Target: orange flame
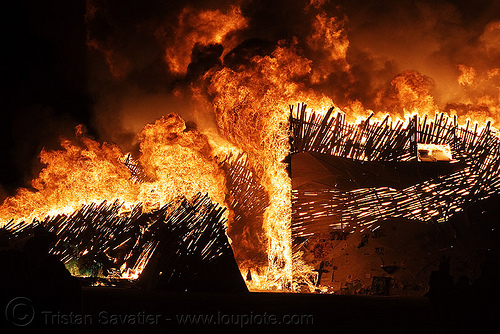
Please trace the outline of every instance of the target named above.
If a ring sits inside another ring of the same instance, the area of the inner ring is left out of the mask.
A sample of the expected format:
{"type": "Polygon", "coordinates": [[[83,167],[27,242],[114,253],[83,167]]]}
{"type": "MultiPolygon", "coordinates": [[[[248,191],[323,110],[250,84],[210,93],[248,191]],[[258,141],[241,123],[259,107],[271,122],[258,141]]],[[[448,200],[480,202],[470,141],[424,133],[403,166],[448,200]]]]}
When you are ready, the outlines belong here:
{"type": "Polygon", "coordinates": [[[476,77],[476,72],[474,68],[472,67],[468,67],[462,64],[459,65],[459,70],[460,70],[462,74],[460,75],[458,79],[458,83],[463,86],[469,85],[473,85],[475,77],[476,77]]]}
{"type": "Polygon", "coordinates": [[[160,30],[156,33],[160,39],[166,39],[165,59],[171,71],[176,74],[185,74],[191,59],[191,52],[195,44],[198,43],[205,45],[212,44],[222,44],[226,50],[230,50],[238,44],[233,33],[247,26],[247,20],[242,16],[240,8],[234,6],[224,13],[219,10],[200,10],[190,7],[186,7],[179,16],[178,25],[174,33],[173,41],[169,41],[166,31],[160,30]]]}
{"type": "Polygon", "coordinates": [[[88,203],[118,199],[125,202],[125,208],[139,202],[144,203],[146,209],[153,209],[183,195],[189,198],[199,192],[208,193],[214,201],[224,205],[226,191],[224,178],[215,160],[207,137],[195,130],[187,130],[184,121],[177,115],[171,114],[158,120],[153,124],[147,125],[141,133],[141,155],[139,159],[152,181],[138,184],[132,180],[131,172],[122,162],[124,155],[116,145],[106,143],[100,144],[84,135],[81,126],[77,127],[76,142],[61,140],[62,151],[41,151],[40,159],[46,166],[32,182],[33,190],[20,188],[15,196],[7,198],[0,207],[0,221],[6,222],[12,219],[19,221],[26,220],[30,221],[36,217],[40,218],[61,213],[69,213],[88,203]]]}
{"type": "Polygon", "coordinates": [[[307,40],[309,47],[314,51],[323,55],[317,61],[319,66],[314,66],[312,78],[312,83],[319,83],[325,80],[329,74],[335,70],[333,65],[338,62],[344,71],[349,71],[349,65],[346,59],[346,56],[349,45],[349,40],[348,40],[343,27],[345,20],[341,20],[335,17],[329,16],[324,12],[321,12],[315,16],[313,24],[313,32],[307,40]]]}
{"type": "Polygon", "coordinates": [[[264,228],[267,234],[269,266],[264,286],[280,289],[290,288],[293,276],[290,223],[291,219],[291,182],[286,170],[286,165],[282,162],[289,153],[288,129],[289,121],[288,104],[295,99],[307,100],[313,102],[318,101],[316,105],[327,104],[330,100],[309,90],[292,80],[311,72],[310,61],[298,55],[294,45],[288,47],[281,45],[269,56],[252,58],[250,67],[237,72],[225,67],[212,76],[209,90],[215,97],[214,101],[217,124],[224,135],[248,153],[249,159],[269,195],[270,203],[264,214],[264,228]]]}

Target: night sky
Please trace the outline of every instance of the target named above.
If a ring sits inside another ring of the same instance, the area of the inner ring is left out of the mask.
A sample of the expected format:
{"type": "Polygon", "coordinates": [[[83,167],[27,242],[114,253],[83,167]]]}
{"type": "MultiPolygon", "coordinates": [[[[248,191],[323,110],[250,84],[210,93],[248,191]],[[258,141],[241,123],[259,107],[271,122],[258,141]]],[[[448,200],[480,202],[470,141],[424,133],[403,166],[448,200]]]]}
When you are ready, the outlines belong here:
{"type": "MultiPolygon", "coordinates": [[[[120,1],[97,1],[104,14],[95,20],[89,28],[85,21],[86,5],[84,1],[57,1],[23,0],[4,3],[0,21],[2,25],[1,100],[2,119],[0,123],[0,199],[20,186],[26,186],[42,167],[38,162],[38,154],[43,147],[50,149],[57,148],[61,136],[72,138],[76,124],[84,124],[89,135],[99,140],[110,140],[117,138],[104,129],[102,122],[102,95],[121,98],[120,91],[127,91],[131,86],[140,87],[144,92],[170,94],[171,90],[193,82],[212,66],[220,66],[220,60],[209,55],[217,54],[217,48],[204,51],[192,61],[197,61],[185,77],[174,76],[162,62],[162,47],[135,28],[148,21],[152,25],[173,23],[178,14],[187,4],[211,9],[228,7],[232,1],[139,1],[125,5],[120,1]],[[132,70],[118,82],[106,73],[98,54],[89,52],[86,43],[88,30],[90,35],[130,61],[132,70]]],[[[346,28],[351,44],[348,56],[355,75],[360,79],[352,81],[348,94],[325,87],[318,88],[339,100],[359,98],[369,106],[373,93],[370,87],[377,83],[378,78],[372,77],[370,66],[374,66],[376,58],[367,53],[365,45],[374,53],[380,52],[385,66],[376,75],[387,81],[401,71],[413,67],[426,74],[445,76],[457,69],[452,66],[447,73],[441,64],[467,62],[474,66],[484,58],[488,64],[500,63],[499,53],[477,54],[472,51],[488,23],[500,19],[500,2],[493,0],[467,1],[380,1],[330,1],[325,8],[348,18],[346,28]],[[420,49],[426,58],[414,56],[420,49]],[[392,48],[403,54],[400,58],[392,48]]],[[[242,1],[243,15],[249,19],[249,26],[241,33],[240,40],[258,40],[258,52],[271,52],[277,40],[295,36],[304,37],[309,33],[302,0],[292,4],[288,1],[257,1],[242,1]]],[[[328,84],[332,86],[341,85],[343,77],[332,75],[328,84]]],[[[121,114],[110,109],[111,120],[121,114]]]]}
{"type": "Polygon", "coordinates": [[[74,126],[80,123],[90,124],[92,105],[92,100],[87,92],[85,29],[84,20],[85,6],[83,2],[63,1],[40,1],[15,1],[3,3],[1,14],[2,33],[1,92],[1,102],[2,119],[0,123],[0,183],[9,194],[17,187],[24,185],[30,180],[40,167],[37,163],[37,157],[42,147],[57,148],[58,137],[72,135],[74,126]]]}

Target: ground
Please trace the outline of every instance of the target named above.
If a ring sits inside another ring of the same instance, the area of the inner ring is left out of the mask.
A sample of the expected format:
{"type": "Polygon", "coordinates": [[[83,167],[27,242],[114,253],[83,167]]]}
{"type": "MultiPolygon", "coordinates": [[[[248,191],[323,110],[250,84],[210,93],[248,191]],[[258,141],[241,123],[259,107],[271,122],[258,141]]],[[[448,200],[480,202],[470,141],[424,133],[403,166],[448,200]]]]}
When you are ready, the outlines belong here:
{"type": "MultiPolygon", "coordinates": [[[[265,332],[276,333],[280,332],[295,333],[433,333],[472,332],[484,329],[486,322],[483,317],[476,315],[463,320],[454,315],[436,318],[431,313],[429,303],[426,297],[339,296],[328,294],[295,294],[273,293],[220,294],[180,292],[151,291],[128,288],[88,287],[83,289],[83,302],[81,311],[68,314],[61,312],[54,313],[46,312],[38,317],[37,331],[51,333],[57,332],[66,333],[226,333],[248,332],[259,333],[265,332]]],[[[18,332],[35,329],[34,323],[24,328],[7,327],[18,332]]],[[[473,312],[471,304],[464,309],[473,312]]]]}

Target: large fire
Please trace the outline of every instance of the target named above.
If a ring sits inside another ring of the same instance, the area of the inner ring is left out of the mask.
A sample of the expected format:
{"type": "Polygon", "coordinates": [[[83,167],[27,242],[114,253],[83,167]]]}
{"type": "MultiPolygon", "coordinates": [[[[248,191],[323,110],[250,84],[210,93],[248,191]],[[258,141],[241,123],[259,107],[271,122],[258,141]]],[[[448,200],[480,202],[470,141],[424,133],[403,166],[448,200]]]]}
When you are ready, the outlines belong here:
{"type": "MultiPolygon", "coordinates": [[[[331,79],[341,72],[347,86],[357,84],[356,73],[349,60],[349,42],[345,28],[349,19],[332,15],[324,7],[325,1],[311,1],[303,10],[311,17],[309,37],[302,41],[298,35],[278,42],[270,52],[243,47],[244,33],[251,23],[238,5],[224,9],[197,9],[188,6],[179,11],[176,22],[160,22],[153,28],[138,24],[138,29],[150,30],[152,38],[164,46],[163,60],[170,72],[179,77],[195,71],[191,65],[200,60],[194,55],[213,52],[218,63],[205,71],[185,89],[173,89],[179,99],[192,98],[210,109],[217,129],[196,129],[165,107],[164,116],[145,126],[137,137],[141,153],[133,157],[146,176],[138,182],[124,163],[126,154],[117,145],[98,142],[86,136],[81,126],[76,129],[76,139],[61,141],[62,150],[40,152],[40,160],[45,166],[29,187],[18,189],[17,194],[6,199],[0,207],[0,222],[4,224],[12,220],[19,222],[77,210],[83,205],[95,202],[121,200],[129,208],[141,202],[147,210],[153,210],[180,196],[193,197],[199,192],[207,193],[213,201],[228,206],[228,192],[225,173],[220,164],[234,153],[245,153],[250,167],[270,199],[263,216],[262,226],[265,232],[267,265],[255,264],[260,267],[257,275],[251,258],[238,258],[240,244],[233,244],[238,261],[247,265],[239,269],[245,274],[251,267],[254,278],[248,284],[253,288],[286,290],[295,289],[294,283],[310,274],[312,270],[301,261],[299,253],[292,253],[291,220],[291,182],[285,161],[290,152],[290,106],[302,101],[323,116],[332,105],[352,123],[358,123],[372,113],[380,120],[390,117],[408,122],[414,114],[433,116],[439,110],[458,117],[458,123],[465,124],[469,118],[483,126],[489,121],[498,122],[500,101],[500,71],[498,67],[476,69],[464,63],[456,64],[456,83],[463,88],[464,99],[440,107],[433,94],[436,82],[430,77],[413,70],[401,71],[384,87],[372,94],[373,99],[367,103],[344,92],[344,101],[336,101],[343,87],[327,87],[331,79]]],[[[89,33],[87,43],[89,48],[102,54],[114,79],[124,81],[131,72],[131,60],[113,50],[113,43],[105,43],[89,33]]],[[[492,53],[499,48],[490,43],[500,35],[499,24],[490,24],[482,37],[492,53]]],[[[98,3],[88,0],[86,20],[90,26],[100,10],[98,3]]],[[[233,213],[229,213],[227,225],[231,226],[233,213]]],[[[123,267],[124,277],[131,271],[123,267]]]]}
{"type": "Polygon", "coordinates": [[[70,213],[85,204],[96,202],[122,200],[127,208],[141,201],[147,209],[156,208],[182,195],[190,198],[198,192],[208,193],[215,202],[224,204],[225,181],[213,158],[211,148],[206,137],[195,130],[187,131],[183,120],[178,115],[168,115],[145,127],[141,134],[141,155],[139,160],[144,168],[148,181],[139,183],[134,181],[130,171],[123,162],[125,156],[116,145],[106,143],[100,144],[84,135],[81,127],[77,127],[75,143],[65,139],[61,143],[63,150],[50,152],[42,151],[39,158],[46,166],[31,184],[33,190],[23,188],[18,190],[17,195],[6,199],[0,209],[0,219],[4,222],[14,219],[18,221],[27,220],[63,213],[70,213]]]}

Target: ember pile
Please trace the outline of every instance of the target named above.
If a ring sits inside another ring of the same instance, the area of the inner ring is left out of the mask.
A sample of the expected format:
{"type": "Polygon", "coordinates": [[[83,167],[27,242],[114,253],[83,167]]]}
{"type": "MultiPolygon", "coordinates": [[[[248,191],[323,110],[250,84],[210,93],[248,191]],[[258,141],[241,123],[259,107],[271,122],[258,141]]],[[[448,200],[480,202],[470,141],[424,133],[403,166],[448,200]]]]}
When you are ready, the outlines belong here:
{"type": "Polygon", "coordinates": [[[478,129],[477,123],[472,127],[469,120],[465,126],[458,125],[456,117],[451,118],[443,113],[437,113],[434,120],[414,115],[403,121],[389,122],[389,115],[381,121],[370,121],[371,116],[355,124],[347,122],[343,113],[335,112],[333,107],[326,114],[306,113],[306,105],[299,105],[297,111],[292,113],[291,123],[293,140],[292,153],[311,152],[362,162],[384,162],[417,163],[417,144],[449,144],[456,167],[449,175],[445,173],[419,183],[399,189],[384,187],[359,188],[346,191],[329,188],[318,190],[293,190],[294,213],[292,227],[295,236],[311,235],[315,222],[320,218],[331,217],[332,221],[330,225],[333,229],[340,230],[347,226],[351,228],[376,229],[384,219],[400,217],[417,220],[442,222],[471,203],[500,193],[500,139],[488,122],[482,129],[478,129]]]}

